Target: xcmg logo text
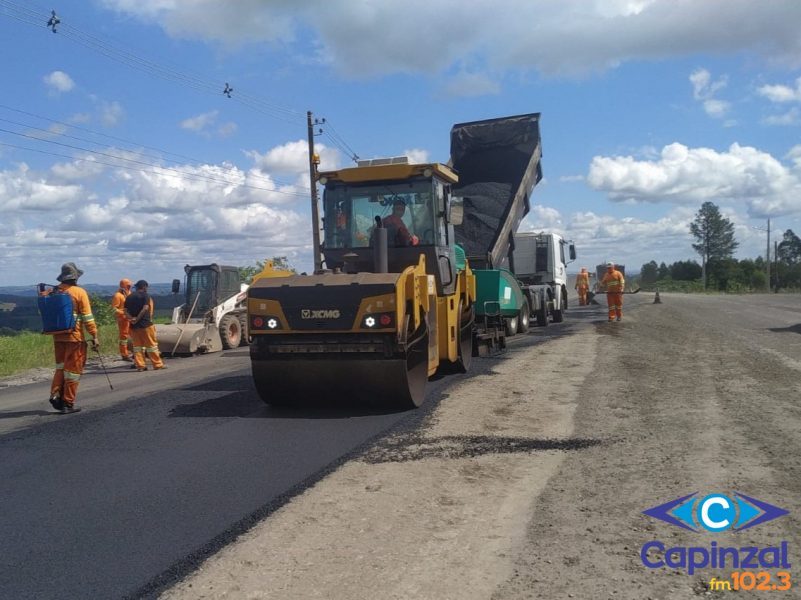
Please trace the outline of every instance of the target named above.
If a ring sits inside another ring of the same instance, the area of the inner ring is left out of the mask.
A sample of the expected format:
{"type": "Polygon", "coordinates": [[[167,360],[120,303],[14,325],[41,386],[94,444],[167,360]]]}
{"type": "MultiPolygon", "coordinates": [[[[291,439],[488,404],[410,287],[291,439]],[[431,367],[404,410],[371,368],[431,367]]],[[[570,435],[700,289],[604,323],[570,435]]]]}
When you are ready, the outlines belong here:
{"type": "MultiPolygon", "coordinates": [[[[741,493],[730,495],[715,493],[700,496],[696,492],[643,511],[647,515],[678,527],[695,532],[708,532],[717,533],[727,531],[740,532],[788,514],[788,511],[741,493]]],[[[653,569],[667,567],[674,569],[685,569],[691,576],[696,570],[704,567],[750,569],[790,568],[788,542],[782,541],[778,544],[761,548],[756,546],[726,546],[713,542],[708,546],[669,546],[659,540],[646,542],[641,548],[640,557],[645,566],[653,569]]]]}
{"type": "Polygon", "coordinates": [[[319,310],[301,309],[301,319],[338,319],[341,315],[340,310],[336,309],[327,309],[319,310]]]}

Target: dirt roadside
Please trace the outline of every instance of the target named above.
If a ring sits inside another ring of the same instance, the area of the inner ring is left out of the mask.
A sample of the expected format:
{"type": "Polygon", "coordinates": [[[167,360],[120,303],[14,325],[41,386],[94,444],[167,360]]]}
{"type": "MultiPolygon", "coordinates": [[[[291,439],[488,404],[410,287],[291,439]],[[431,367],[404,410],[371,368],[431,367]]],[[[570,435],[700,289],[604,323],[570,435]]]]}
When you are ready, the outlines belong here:
{"type": "MultiPolygon", "coordinates": [[[[738,306],[707,297],[664,297],[663,305],[640,304],[619,324],[583,322],[573,335],[513,349],[494,364],[491,374],[471,378],[454,387],[418,431],[383,440],[358,461],[349,462],[204,563],[198,571],[164,594],[164,598],[349,598],[513,599],[522,598],[688,598],[711,595],[706,584],[712,576],[727,576],[730,570],[704,570],[692,576],[670,569],[646,569],[640,560],[640,547],[655,538],[672,545],[751,544],[767,546],[786,539],[793,550],[801,541],[798,517],[801,506],[801,363],[785,350],[798,336],[769,332],[766,311],[737,314],[738,306]],[[790,510],[790,515],[743,533],[702,534],[685,531],[642,515],[643,510],[695,491],[728,493],[740,491],[790,510]]],[[[796,590],[765,593],[765,598],[794,597],[796,590]]]]}

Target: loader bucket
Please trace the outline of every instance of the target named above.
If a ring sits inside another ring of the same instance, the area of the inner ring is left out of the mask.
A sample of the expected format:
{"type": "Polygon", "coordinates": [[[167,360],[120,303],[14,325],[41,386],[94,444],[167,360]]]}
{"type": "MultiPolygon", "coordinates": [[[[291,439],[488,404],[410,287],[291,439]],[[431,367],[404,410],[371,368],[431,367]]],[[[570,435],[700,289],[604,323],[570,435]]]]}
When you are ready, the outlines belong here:
{"type": "Polygon", "coordinates": [[[160,354],[170,356],[176,354],[185,355],[199,353],[216,352],[222,350],[222,342],[217,328],[213,324],[187,323],[183,324],[156,325],[156,333],[160,354]]]}

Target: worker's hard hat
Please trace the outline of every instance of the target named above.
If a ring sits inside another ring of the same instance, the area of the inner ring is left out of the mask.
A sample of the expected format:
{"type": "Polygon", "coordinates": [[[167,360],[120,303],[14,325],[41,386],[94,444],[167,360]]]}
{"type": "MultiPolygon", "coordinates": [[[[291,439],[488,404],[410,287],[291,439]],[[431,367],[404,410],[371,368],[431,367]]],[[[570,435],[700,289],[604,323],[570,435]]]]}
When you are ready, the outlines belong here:
{"type": "Polygon", "coordinates": [[[119,284],[120,288],[129,289],[132,285],[132,281],[126,278],[124,278],[120,280],[119,284]]]}

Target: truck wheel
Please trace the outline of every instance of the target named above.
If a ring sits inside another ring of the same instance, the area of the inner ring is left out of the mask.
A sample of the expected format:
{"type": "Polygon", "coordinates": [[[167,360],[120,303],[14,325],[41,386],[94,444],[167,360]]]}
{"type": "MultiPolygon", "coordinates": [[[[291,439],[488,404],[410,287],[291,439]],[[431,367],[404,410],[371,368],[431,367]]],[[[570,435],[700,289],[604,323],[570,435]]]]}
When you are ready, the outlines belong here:
{"type": "Polygon", "coordinates": [[[524,300],[519,314],[518,321],[518,329],[519,333],[525,333],[529,330],[530,326],[529,318],[530,316],[529,312],[530,310],[529,305],[527,300],[524,300]]]}
{"type": "Polygon", "coordinates": [[[219,331],[222,343],[224,349],[232,349],[238,347],[242,338],[242,331],[240,322],[237,316],[228,314],[222,317],[219,328],[219,331]]]}
{"type": "Polygon", "coordinates": [[[512,337],[516,335],[518,331],[518,326],[519,320],[517,316],[516,317],[508,318],[504,319],[504,325],[506,337],[512,337]]]}
{"type": "Polygon", "coordinates": [[[565,300],[563,296],[560,302],[560,308],[553,311],[553,321],[556,323],[562,322],[564,320],[565,300]]]}
{"type": "Polygon", "coordinates": [[[539,309],[536,311],[535,316],[536,322],[538,326],[544,327],[549,324],[548,313],[548,304],[547,299],[544,294],[540,293],[539,298],[539,309]]]}
{"type": "Polygon", "coordinates": [[[241,313],[238,317],[240,323],[241,335],[240,346],[246,346],[249,344],[248,339],[248,322],[246,313],[241,313]]]}

